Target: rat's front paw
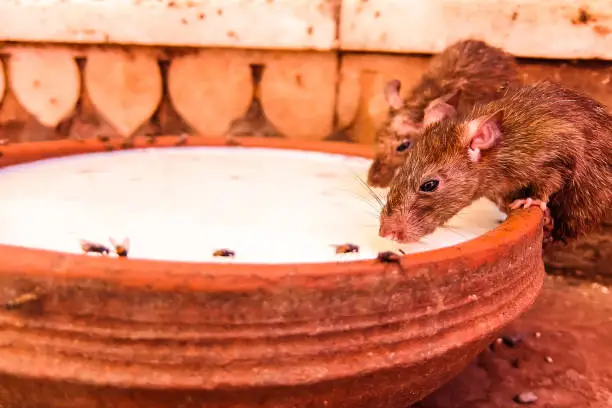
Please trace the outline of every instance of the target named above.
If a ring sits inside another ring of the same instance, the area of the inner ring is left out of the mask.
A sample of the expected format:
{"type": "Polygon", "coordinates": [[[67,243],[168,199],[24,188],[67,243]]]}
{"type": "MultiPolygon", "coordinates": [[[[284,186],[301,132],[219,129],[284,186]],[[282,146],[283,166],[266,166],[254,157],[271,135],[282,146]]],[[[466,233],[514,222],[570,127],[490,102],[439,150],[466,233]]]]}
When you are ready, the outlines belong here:
{"type": "Polygon", "coordinates": [[[542,200],[529,198],[524,199],[518,199],[512,202],[509,207],[513,210],[523,207],[525,209],[529,208],[533,206],[539,206],[545,213],[547,210],[547,202],[542,200]]]}

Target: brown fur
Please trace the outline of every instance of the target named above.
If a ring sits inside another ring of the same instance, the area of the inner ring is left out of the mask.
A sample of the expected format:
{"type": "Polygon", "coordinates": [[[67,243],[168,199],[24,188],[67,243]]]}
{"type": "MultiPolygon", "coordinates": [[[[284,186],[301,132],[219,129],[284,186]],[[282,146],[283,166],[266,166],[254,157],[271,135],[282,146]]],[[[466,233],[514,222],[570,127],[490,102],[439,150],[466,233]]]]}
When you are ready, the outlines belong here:
{"type": "Polygon", "coordinates": [[[457,118],[447,118],[425,129],[424,136],[408,151],[407,159],[392,183],[386,206],[381,214],[381,235],[389,231],[401,230],[400,239],[412,242],[431,232],[473,201],[483,196],[495,202],[505,212],[509,211],[508,205],[515,199],[530,197],[547,201],[553,220],[552,237],[556,242],[576,238],[602,222],[612,205],[612,118],[602,104],[584,95],[551,82],[543,82],[511,91],[501,99],[474,107],[472,111],[457,118]],[[501,110],[504,114],[500,125],[501,137],[493,147],[482,151],[480,161],[472,162],[467,153],[467,124],[471,120],[489,116],[501,110]],[[439,189],[432,193],[419,192],[420,183],[431,177],[440,179],[439,189]]]}
{"type": "Polygon", "coordinates": [[[406,152],[397,152],[397,148],[405,139],[414,140],[423,132],[421,125],[425,110],[433,100],[461,91],[459,110],[471,108],[476,101],[485,102],[496,99],[503,95],[506,88],[520,85],[517,65],[514,57],[499,49],[477,40],[462,40],[450,45],[439,54],[432,58],[427,71],[419,82],[410,92],[400,109],[390,108],[387,120],[377,131],[376,139],[375,158],[368,175],[368,184],[378,187],[388,187],[396,169],[403,163],[406,152]],[[407,120],[416,126],[408,132],[398,132],[394,124],[398,120],[407,120]]]}

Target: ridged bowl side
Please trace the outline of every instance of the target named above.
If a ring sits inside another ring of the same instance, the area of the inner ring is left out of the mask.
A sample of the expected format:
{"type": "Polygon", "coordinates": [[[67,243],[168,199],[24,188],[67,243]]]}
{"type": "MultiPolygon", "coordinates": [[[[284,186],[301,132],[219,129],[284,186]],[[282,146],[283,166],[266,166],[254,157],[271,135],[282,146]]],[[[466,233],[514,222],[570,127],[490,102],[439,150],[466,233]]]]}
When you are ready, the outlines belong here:
{"type": "MultiPolygon", "coordinates": [[[[535,300],[543,281],[541,210],[533,209],[513,212],[503,224],[486,234],[460,245],[402,257],[400,265],[366,261],[318,264],[265,265],[186,263],[92,257],[0,245],[0,301],[5,302],[35,290],[41,297],[12,310],[0,310],[0,404],[7,407],[277,407],[298,407],[403,408],[430,393],[465,367],[502,327],[520,315],[535,300]]],[[[0,164],[9,165],[47,158],[105,150],[101,142],[57,141],[14,145],[5,148],[0,164]]],[[[366,146],[326,142],[315,143],[269,139],[245,139],[241,145],[321,151],[368,157],[370,148],[366,146]]],[[[223,145],[222,139],[190,138],[188,145],[223,145]]],[[[158,147],[171,146],[177,138],[161,138],[158,147]]],[[[151,147],[144,141],[136,140],[136,147],[151,147]]]]}

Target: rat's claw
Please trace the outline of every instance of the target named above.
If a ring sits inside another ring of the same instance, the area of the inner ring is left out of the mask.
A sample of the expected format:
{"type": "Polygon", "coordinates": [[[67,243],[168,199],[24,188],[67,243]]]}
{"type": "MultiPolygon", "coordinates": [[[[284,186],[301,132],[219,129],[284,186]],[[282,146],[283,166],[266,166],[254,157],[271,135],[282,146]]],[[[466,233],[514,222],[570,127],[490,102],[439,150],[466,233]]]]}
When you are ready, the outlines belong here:
{"type": "Polygon", "coordinates": [[[525,209],[529,208],[532,206],[539,206],[542,210],[543,211],[547,211],[547,202],[537,199],[528,198],[524,199],[519,199],[512,202],[509,207],[513,210],[517,209],[521,207],[525,209]]]}
{"type": "Polygon", "coordinates": [[[525,204],[527,200],[523,199],[518,199],[514,201],[509,205],[510,209],[515,210],[519,208],[525,204]]]}

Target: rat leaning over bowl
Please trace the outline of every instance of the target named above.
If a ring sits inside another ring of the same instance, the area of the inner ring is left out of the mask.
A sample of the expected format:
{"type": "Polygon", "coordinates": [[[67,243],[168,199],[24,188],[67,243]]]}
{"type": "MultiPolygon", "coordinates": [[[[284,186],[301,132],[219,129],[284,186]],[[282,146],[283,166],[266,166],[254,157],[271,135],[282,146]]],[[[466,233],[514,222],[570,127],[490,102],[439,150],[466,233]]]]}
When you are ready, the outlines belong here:
{"type": "Polygon", "coordinates": [[[389,108],[388,118],[377,131],[376,138],[375,158],[369,170],[367,181],[372,187],[387,187],[396,170],[402,163],[407,149],[427,124],[437,120],[436,115],[426,115],[426,110],[430,104],[456,97],[457,90],[461,90],[460,107],[470,108],[476,102],[486,102],[501,97],[508,87],[520,86],[521,82],[519,77],[517,64],[513,56],[482,41],[468,39],[453,43],[432,59],[427,70],[419,82],[412,88],[408,97],[404,101],[400,96],[401,81],[391,80],[386,84],[384,92],[389,108]]]}
{"type": "MultiPolygon", "coordinates": [[[[552,241],[567,241],[587,232],[602,222],[612,205],[612,118],[604,105],[585,95],[552,82],[544,81],[533,85],[511,90],[501,99],[484,104],[476,105],[471,112],[445,118],[425,129],[424,135],[408,151],[406,160],[391,183],[387,201],[380,215],[380,235],[401,242],[413,242],[432,232],[476,199],[485,197],[496,203],[504,213],[519,207],[539,206],[552,217],[547,225],[552,241]]],[[[452,112],[452,108],[440,106],[440,112],[452,112]]]]}

